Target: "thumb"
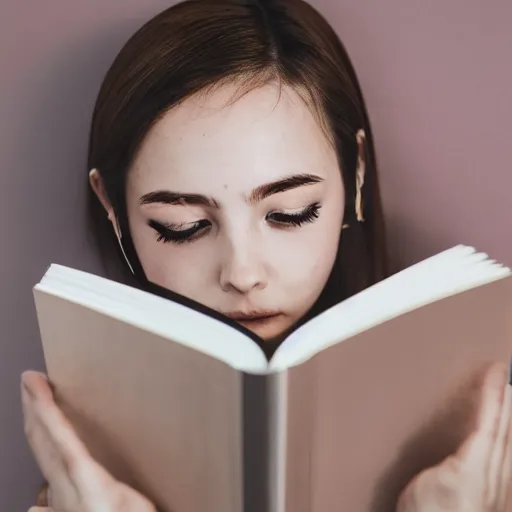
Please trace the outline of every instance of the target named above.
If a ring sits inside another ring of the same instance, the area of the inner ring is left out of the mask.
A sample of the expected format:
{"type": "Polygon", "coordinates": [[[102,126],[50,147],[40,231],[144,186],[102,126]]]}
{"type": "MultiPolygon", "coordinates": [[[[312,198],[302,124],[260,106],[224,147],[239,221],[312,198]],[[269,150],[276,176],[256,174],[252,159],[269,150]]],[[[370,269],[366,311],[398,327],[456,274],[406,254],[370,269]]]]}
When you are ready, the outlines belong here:
{"type": "Polygon", "coordinates": [[[481,390],[475,430],[460,447],[457,453],[457,459],[469,468],[481,467],[487,468],[499,434],[504,401],[506,396],[505,392],[507,388],[509,375],[509,367],[503,364],[492,364],[485,373],[481,390]]]}

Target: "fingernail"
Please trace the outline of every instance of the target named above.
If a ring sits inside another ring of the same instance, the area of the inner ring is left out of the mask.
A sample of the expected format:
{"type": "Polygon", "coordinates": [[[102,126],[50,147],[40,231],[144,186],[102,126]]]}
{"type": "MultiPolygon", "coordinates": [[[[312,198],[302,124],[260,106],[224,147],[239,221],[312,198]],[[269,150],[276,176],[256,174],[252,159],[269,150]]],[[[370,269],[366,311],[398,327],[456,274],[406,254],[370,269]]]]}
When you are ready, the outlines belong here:
{"type": "Polygon", "coordinates": [[[21,381],[22,393],[26,393],[25,394],[28,398],[33,399],[34,397],[32,392],[26,382],[26,377],[25,373],[22,373],[21,377],[21,381]]]}

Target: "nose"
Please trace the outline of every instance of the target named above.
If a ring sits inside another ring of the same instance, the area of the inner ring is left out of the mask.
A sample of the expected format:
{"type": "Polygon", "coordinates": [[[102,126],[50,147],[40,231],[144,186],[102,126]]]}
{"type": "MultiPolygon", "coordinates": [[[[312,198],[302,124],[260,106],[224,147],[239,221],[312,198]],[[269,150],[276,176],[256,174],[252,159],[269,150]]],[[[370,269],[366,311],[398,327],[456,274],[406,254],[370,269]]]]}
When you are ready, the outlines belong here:
{"type": "Polygon", "coordinates": [[[220,283],[222,290],[226,292],[233,291],[243,294],[247,294],[254,290],[260,290],[266,288],[268,282],[268,278],[264,263],[256,247],[245,239],[237,244],[230,243],[223,262],[220,274],[220,283]]]}

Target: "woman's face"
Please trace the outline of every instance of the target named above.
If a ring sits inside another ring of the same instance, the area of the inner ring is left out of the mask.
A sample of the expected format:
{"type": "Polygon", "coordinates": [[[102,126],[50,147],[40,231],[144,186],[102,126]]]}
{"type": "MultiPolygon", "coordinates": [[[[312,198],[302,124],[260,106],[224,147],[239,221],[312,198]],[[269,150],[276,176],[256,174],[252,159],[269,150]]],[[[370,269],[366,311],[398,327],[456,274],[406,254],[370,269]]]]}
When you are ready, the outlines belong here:
{"type": "Polygon", "coordinates": [[[338,246],[344,208],[344,191],[336,155],[313,114],[293,90],[269,85],[252,91],[233,103],[228,104],[236,90],[229,87],[189,99],[166,114],[150,131],[130,171],[127,186],[127,208],[133,242],[147,277],[152,282],[195,300],[233,318],[266,340],[276,339],[303,317],[316,301],[325,285],[333,265],[338,246]]]}

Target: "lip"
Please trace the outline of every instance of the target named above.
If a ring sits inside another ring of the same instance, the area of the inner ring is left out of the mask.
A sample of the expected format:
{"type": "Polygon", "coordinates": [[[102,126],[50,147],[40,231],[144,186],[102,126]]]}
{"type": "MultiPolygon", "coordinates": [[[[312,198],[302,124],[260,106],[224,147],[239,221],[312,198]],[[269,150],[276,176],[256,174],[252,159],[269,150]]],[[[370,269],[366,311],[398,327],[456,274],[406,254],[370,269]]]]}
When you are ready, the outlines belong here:
{"type": "Polygon", "coordinates": [[[256,310],[258,311],[242,312],[237,312],[223,313],[228,317],[238,322],[253,322],[267,320],[274,317],[278,316],[282,314],[280,311],[270,310],[256,310]]]}

